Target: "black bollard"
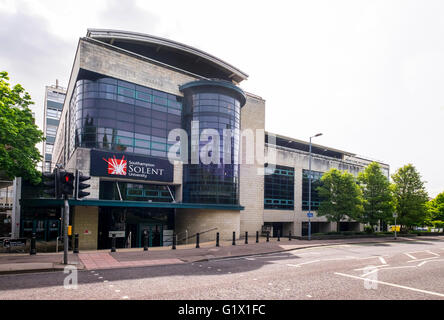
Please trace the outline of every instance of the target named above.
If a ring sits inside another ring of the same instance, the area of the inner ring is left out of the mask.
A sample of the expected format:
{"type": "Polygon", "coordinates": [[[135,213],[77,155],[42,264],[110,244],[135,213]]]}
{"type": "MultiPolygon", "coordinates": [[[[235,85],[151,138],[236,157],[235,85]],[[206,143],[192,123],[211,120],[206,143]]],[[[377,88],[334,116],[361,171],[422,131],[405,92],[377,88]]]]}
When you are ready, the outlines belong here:
{"type": "Polygon", "coordinates": [[[199,233],[196,233],[196,248],[200,248],[199,241],[199,237],[200,237],[199,233]]]}
{"type": "Polygon", "coordinates": [[[176,250],[176,235],[177,234],[173,233],[173,238],[172,242],[173,240],[172,245],[172,250],[176,250]]]}
{"type": "Polygon", "coordinates": [[[111,252],[116,252],[116,235],[114,232],[112,235],[112,241],[111,252]]]}
{"type": "Polygon", "coordinates": [[[233,236],[232,245],[236,245],[235,238],[235,232],[233,232],[233,236]]]}
{"type": "Polygon", "coordinates": [[[149,242],[148,235],[148,231],[146,230],[144,230],[144,251],[148,251],[149,242]]]}
{"type": "Polygon", "coordinates": [[[259,243],[259,231],[256,231],[256,243],[259,243]]]}
{"type": "Polygon", "coordinates": [[[291,229],[289,232],[289,241],[291,241],[292,240],[291,235],[291,229]]]}
{"type": "Polygon", "coordinates": [[[248,244],[248,233],[246,230],[245,235],[245,244],[248,244]]]}
{"type": "Polygon", "coordinates": [[[36,234],[34,233],[32,233],[30,248],[30,255],[36,255],[36,234]]]}
{"type": "Polygon", "coordinates": [[[74,236],[74,246],[73,253],[78,254],[79,252],[79,234],[76,233],[74,236]]]}
{"type": "Polygon", "coordinates": [[[216,237],[216,247],[217,247],[221,246],[219,244],[219,239],[220,241],[219,237],[220,238],[219,232],[217,232],[216,237]]]}
{"type": "Polygon", "coordinates": [[[269,238],[270,234],[268,230],[267,233],[267,237],[266,235],[267,239],[266,242],[269,242],[269,238]]]}
{"type": "Polygon", "coordinates": [[[280,230],[278,230],[277,241],[280,241],[280,230]]]}

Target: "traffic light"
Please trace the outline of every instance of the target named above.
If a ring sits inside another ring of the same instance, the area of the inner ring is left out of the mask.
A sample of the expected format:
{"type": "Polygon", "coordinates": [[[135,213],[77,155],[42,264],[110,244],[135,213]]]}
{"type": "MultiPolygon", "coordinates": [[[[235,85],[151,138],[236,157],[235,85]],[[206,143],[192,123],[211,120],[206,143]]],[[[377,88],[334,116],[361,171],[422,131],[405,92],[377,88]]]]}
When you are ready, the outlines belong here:
{"type": "Polygon", "coordinates": [[[60,192],[63,196],[67,196],[68,197],[73,195],[74,187],[74,174],[69,172],[64,171],[60,171],[59,176],[60,188],[60,192]]]}
{"type": "Polygon", "coordinates": [[[53,198],[60,198],[61,196],[60,190],[59,175],[59,169],[57,168],[56,167],[52,173],[47,172],[43,174],[44,182],[44,186],[47,187],[44,191],[46,194],[53,198]]]}
{"type": "Polygon", "coordinates": [[[80,199],[89,195],[91,194],[89,192],[81,191],[85,189],[86,189],[90,187],[90,184],[81,183],[88,180],[92,178],[89,176],[84,175],[78,170],[76,170],[75,185],[75,197],[76,199],[80,199]]]}

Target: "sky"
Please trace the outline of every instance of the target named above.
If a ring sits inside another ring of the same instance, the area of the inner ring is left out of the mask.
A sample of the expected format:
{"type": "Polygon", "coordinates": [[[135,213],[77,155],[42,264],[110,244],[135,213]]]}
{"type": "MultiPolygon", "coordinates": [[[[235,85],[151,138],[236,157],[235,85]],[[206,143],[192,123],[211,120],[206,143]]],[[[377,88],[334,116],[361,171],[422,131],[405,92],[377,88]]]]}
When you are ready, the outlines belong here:
{"type": "Polygon", "coordinates": [[[54,84],[57,78],[61,86],[67,86],[79,37],[85,36],[88,28],[104,28],[134,31],[171,39],[203,50],[235,66],[249,75],[249,79],[239,84],[245,91],[261,96],[266,102],[266,130],[305,141],[318,132],[324,134],[314,139],[315,143],[347,151],[389,164],[391,173],[409,162],[418,169],[431,198],[444,191],[444,143],[444,1],[374,0],[370,1],[354,0],[230,1],[170,1],[102,0],[50,1],[0,0],[0,69],[8,72],[12,83],[22,84],[35,102],[33,109],[38,124],[42,127],[44,86],[54,84]]]}

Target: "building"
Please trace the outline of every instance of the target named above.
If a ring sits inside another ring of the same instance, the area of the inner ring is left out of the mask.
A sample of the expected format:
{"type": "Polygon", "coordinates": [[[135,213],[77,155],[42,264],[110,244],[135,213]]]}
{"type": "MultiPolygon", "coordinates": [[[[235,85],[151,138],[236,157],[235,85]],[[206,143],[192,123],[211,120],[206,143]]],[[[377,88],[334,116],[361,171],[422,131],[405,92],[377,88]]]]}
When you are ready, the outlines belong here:
{"type": "Polygon", "coordinates": [[[66,93],[66,89],[59,86],[56,79],[56,85],[46,86],[45,91],[43,130],[46,139],[43,143],[43,148],[42,153],[44,157],[43,171],[46,172],[50,171],[52,159],[52,156],[56,134],[59,123],[65,97],[66,93]]]}
{"type": "MultiPolygon", "coordinates": [[[[68,172],[77,169],[91,177],[90,196],[82,200],[70,199],[72,232],[79,234],[81,249],[110,248],[110,234],[118,235],[118,246],[142,246],[144,230],[150,231],[150,246],[170,245],[172,232],[176,232],[179,242],[200,233],[201,241],[214,240],[217,231],[222,239],[231,239],[234,231],[237,238],[247,232],[251,235],[264,229],[283,234],[291,230],[294,236],[306,234],[308,143],[265,132],[265,100],[259,96],[243,91],[238,85],[248,78],[247,74],[220,59],[198,49],[169,40],[139,33],[111,30],[91,29],[79,40],[54,145],[52,168],[57,163],[63,164],[68,172]]],[[[40,228],[41,236],[50,239],[50,229],[60,218],[60,200],[46,199],[32,187],[22,186],[21,209],[15,211],[22,216],[15,219],[22,221],[21,234],[40,228]]],[[[317,178],[332,166],[356,173],[364,168],[370,161],[350,153],[314,144],[313,151],[313,169],[317,178]]],[[[326,231],[336,227],[324,219],[314,216],[313,231],[326,231]]],[[[343,226],[350,229],[363,228],[358,223],[348,223],[343,226]]],[[[314,192],[313,203],[314,208],[318,201],[314,192]]]]}

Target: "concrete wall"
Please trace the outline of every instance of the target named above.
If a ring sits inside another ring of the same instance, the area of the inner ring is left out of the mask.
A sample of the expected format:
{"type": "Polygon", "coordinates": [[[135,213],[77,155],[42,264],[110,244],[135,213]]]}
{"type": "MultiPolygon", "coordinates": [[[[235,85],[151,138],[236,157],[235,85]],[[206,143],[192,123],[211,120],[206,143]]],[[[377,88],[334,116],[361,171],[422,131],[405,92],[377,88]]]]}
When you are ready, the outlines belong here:
{"type": "MultiPolygon", "coordinates": [[[[197,233],[197,232],[201,233],[210,229],[217,228],[217,230],[201,234],[200,239],[201,242],[208,241],[215,241],[217,232],[220,232],[220,240],[231,240],[233,231],[236,232],[236,238],[239,238],[240,212],[238,211],[206,210],[207,209],[176,209],[175,228],[176,232],[178,235],[178,239],[185,237],[185,231],[187,230],[189,236],[197,233]]],[[[195,241],[195,238],[192,238],[190,241],[195,241]]]]}
{"type": "MultiPolygon", "coordinates": [[[[264,176],[258,173],[264,168],[263,163],[257,163],[256,161],[252,164],[247,164],[246,161],[247,142],[243,139],[240,144],[241,145],[240,184],[240,204],[246,208],[240,212],[240,231],[243,235],[246,230],[251,234],[261,230],[264,220],[263,221],[264,203],[263,199],[264,193],[264,176]]],[[[256,134],[256,130],[260,129],[264,130],[265,126],[265,101],[259,97],[247,93],[247,99],[246,103],[241,110],[241,130],[250,129],[256,134]]],[[[256,147],[258,151],[264,150],[264,140],[259,136],[259,140],[255,139],[256,147]]]]}
{"type": "Polygon", "coordinates": [[[98,207],[93,207],[79,206],[74,208],[73,223],[73,234],[78,233],[79,235],[79,250],[93,250],[97,249],[98,235],[98,219],[99,221],[98,207]]]}

